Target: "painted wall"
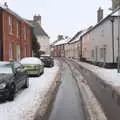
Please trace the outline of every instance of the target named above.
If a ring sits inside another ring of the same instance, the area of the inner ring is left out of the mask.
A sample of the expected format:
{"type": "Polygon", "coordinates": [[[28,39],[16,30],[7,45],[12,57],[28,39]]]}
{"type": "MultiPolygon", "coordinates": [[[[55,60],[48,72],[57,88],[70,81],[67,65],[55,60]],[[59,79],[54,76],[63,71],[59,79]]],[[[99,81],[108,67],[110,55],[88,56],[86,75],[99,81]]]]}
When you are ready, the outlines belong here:
{"type": "MultiPolygon", "coordinates": [[[[108,19],[94,29],[88,33],[86,34],[88,35],[83,36],[82,43],[83,43],[82,52],[83,57],[85,57],[88,61],[103,62],[112,63],[113,61],[113,48],[112,44],[113,46],[112,37],[112,23],[110,19],[108,19]]],[[[114,57],[115,63],[117,58],[118,52],[118,22],[117,18],[115,18],[114,23],[114,52],[114,57]]]]}
{"type": "Polygon", "coordinates": [[[92,36],[90,35],[92,35],[90,31],[89,33],[85,34],[82,38],[82,57],[85,58],[86,58],[86,60],[90,61],[91,59],[92,45],[92,36]]]}
{"type": "Polygon", "coordinates": [[[50,49],[49,38],[45,36],[36,36],[38,41],[40,44],[40,49],[46,53],[44,54],[50,54],[50,49]]]}

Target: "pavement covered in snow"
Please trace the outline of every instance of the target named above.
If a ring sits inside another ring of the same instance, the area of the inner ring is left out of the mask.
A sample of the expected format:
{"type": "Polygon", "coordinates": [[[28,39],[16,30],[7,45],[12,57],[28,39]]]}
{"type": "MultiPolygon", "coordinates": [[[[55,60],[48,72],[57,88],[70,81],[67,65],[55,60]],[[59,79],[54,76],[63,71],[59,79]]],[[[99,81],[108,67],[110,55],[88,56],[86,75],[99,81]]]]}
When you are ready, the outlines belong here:
{"type": "Polygon", "coordinates": [[[107,83],[113,86],[120,86],[120,73],[117,72],[117,69],[107,69],[100,67],[96,66],[83,62],[79,62],[75,60],[75,62],[76,62],[87,69],[93,72],[103,80],[107,83]]]}
{"type": "Polygon", "coordinates": [[[22,90],[17,94],[14,101],[10,102],[6,101],[5,103],[1,103],[0,106],[0,120],[33,120],[34,116],[39,108],[40,104],[45,98],[46,93],[49,91],[50,87],[51,86],[53,82],[57,72],[58,72],[59,68],[57,64],[58,64],[56,60],[55,62],[55,66],[51,68],[45,68],[44,74],[39,77],[31,77],[29,80],[30,83],[29,88],[22,90]]]}

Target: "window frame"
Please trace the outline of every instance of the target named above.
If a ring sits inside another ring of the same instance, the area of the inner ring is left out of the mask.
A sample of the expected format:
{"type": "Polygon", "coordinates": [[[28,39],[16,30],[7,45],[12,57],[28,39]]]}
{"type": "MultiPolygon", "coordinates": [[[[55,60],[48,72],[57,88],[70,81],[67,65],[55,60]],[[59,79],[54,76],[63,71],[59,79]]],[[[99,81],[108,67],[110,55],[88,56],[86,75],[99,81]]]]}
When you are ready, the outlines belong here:
{"type": "Polygon", "coordinates": [[[10,16],[8,18],[8,32],[9,34],[13,34],[13,18],[14,17],[10,16]]]}

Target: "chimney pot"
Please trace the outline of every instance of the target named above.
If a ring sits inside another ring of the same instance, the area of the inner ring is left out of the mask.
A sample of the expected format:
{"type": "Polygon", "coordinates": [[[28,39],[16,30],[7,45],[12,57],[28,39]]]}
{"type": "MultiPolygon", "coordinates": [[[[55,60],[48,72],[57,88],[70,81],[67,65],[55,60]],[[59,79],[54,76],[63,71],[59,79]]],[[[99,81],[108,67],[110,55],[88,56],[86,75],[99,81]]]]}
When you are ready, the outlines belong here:
{"type": "Polygon", "coordinates": [[[39,22],[37,23],[41,24],[41,16],[39,14],[38,16],[36,15],[35,14],[33,18],[34,22],[39,22]]]}
{"type": "Polygon", "coordinates": [[[8,7],[8,5],[6,1],[4,4],[4,5],[7,9],[8,7]]]}
{"type": "Polygon", "coordinates": [[[103,9],[100,8],[102,7],[100,7],[97,12],[97,22],[99,23],[103,18],[103,9]]]}

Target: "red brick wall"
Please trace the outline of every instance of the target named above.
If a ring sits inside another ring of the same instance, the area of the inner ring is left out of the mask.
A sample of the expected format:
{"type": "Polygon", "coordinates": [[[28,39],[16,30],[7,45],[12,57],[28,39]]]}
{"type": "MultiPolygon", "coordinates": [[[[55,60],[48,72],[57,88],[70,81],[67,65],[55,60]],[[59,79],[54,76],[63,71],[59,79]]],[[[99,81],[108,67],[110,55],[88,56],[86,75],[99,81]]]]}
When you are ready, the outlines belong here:
{"type": "Polygon", "coordinates": [[[32,56],[32,52],[31,43],[32,40],[31,27],[23,21],[18,19],[19,18],[15,18],[17,17],[10,14],[5,11],[3,11],[2,18],[3,22],[2,26],[3,24],[3,31],[2,29],[3,37],[3,59],[4,61],[9,60],[9,43],[13,44],[12,45],[12,50],[13,58],[14,60],[18,59],[16,57],[16,45],[20,45],[20,58],[24,57],[25,56],[32,56]],[[8,27],[9,17],[10,15],[13,19],[13,30],[11,35],[8,31],[8,27]],[[25,40],[24,35],[24,25],[26,28],[26,35],[27,33],[26,37],[27,36],[25,40]],[[17,22],[18,24],[19,28],[18,32],[19,30],[19,37],[17,37],[17,22]],[[25,55],[25,51],[27,51],[26,53],[25,55]]]}
{"type": "Polygon", "coordinates": [[[0,60],[4,59],[3,58],[3,52],[2,47],[3,49],[2,40],[2,34],[3,36],[2,31],[2,23],[3,25],[2,20],[2,9],[0,9],[0,60]]]}

